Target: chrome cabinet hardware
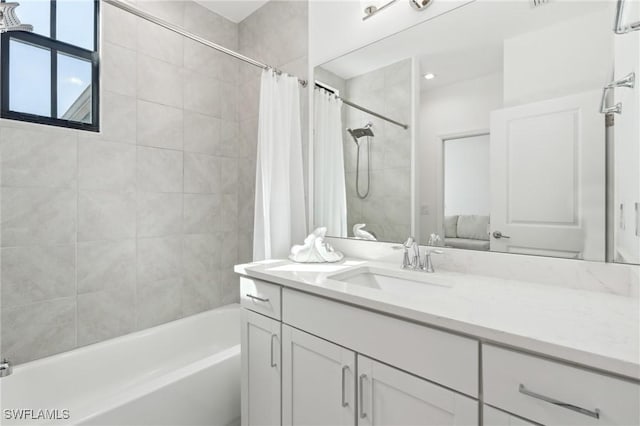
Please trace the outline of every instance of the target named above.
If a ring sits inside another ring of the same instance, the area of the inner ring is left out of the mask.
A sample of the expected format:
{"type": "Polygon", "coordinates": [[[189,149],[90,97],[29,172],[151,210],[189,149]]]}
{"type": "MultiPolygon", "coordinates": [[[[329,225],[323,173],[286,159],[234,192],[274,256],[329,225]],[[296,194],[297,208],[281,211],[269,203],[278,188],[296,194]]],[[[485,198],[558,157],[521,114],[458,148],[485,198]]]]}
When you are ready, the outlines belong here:
{"type": "Polygon", "coordinates": [[[497,230],[493,232],[492,235],[495,239],[501,239],[505,238],[506,239],[510,239],[510,236],[504,235],[501,231],[497,231],[497,230]]]}
{"type": "Polygon", "coordinates": [[[277,367],[277,362],[274,362],[274,338],[278,338],[277,337],[276,333],[271,335],[270,348],[270,365],[273,369],[273,367],[277,367]]]}
{"type": "Polygon", "coordinates": [[[635,74],[636,73],[632,72],[620,79],[612,81],[603,88],[600,106],[600,112],[604,114],[609,114],[613,113],[620,114],[622,113],[622,104],[619,102],[614,105],[607,107],[606,102],[607,95],[611,89],[624,87],[627,88],[635,88],[635,74]]]}
{"type": "Polygon", "coordinates": [[[636,202],[634,205],[635,211],[635,234],[636,236],[640,236],[640,203],[636,202]]]}
{"type": "Polygon", "coordinates": [[[345,391],[346,383],[346,372],[350,370],[349,366],[343,366],[342,369],[342,383],[341,381],[342,387],[342,397],[341,399],[342,407],[348,407],[349,405],[348,401],[346,401],[346,389],[345,391]]]}
{"type": "Polygon", "coordinates": [[[615,34],[622,35],[634,31],[640,30],[640,21],[625,25],[623,22],[624,16],[625,0],[618,0],[616,8],[615,20],[613,29],[615,34]]]}
{"type": "Polygon", "coordinates": [[[591,410],[567,403],[565,403],[556,399],[530,391],[523,384],[519,384],[519,391],[520,393],[533,398],[561,407],[583,414],[596,419],[599,419],[600,415],[600,410],[598,409],[591,410]]]}
{"type": "Polygon", "coordinates": [[[362,420],[363,419],[367,417],[366,413],[364,409],[364,381],[367,377],[367,375],[362,373],[359,377],[359,416],[362,420]]]}
{"type": "Polygon", "coordinates": [[[10,361],[9,361],[5,358],[0,364],[0,377],[4,377],[8,376],[12,374],[12,365],[10,361]]]}
{"type": "Polygon", "coordinates": [[[248,292],[245,296],[253,300],[259,301],[262,302],[269,302],[269,300],[268,298],[264,298],[249,294],[248,292]]]}

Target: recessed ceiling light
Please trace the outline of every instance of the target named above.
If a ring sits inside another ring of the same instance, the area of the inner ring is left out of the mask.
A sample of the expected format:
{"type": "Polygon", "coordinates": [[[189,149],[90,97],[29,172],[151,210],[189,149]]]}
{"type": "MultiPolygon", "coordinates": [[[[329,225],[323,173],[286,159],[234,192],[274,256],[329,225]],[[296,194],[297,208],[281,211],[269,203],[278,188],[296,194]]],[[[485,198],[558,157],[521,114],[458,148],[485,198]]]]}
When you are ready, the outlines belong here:
{"type": "Polygon", "coordinates": [[[431,73],[426,73],[424,76],[425,79],[428,80],[434,79],[436,76],[435,74],[431,73]]]}

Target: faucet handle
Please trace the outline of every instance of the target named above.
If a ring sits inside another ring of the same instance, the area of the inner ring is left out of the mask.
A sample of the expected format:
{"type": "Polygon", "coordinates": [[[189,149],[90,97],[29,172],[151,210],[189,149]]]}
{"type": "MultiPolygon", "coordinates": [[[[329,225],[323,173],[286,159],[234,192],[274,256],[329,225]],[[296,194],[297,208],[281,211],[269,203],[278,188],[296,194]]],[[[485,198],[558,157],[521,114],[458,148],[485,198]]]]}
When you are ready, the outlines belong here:
{"type": "Polygon", "coordinates": [[[438,249],[434,249],[430,250],[428,248],[425,252],[425,257],[424,262],[421,266],[421,269],[426,272],[431,273],[435,272],[432,261],[431,256],[433,254],[442,254],[443,252],[444,251],[438,249]]]}
{"type": "Polygon", "coordinates": [[[409,236],[405,242],[403,243],[404,247],[408,248],[412,247],[415,241],[414,237],[413,236],[409,236]]]}

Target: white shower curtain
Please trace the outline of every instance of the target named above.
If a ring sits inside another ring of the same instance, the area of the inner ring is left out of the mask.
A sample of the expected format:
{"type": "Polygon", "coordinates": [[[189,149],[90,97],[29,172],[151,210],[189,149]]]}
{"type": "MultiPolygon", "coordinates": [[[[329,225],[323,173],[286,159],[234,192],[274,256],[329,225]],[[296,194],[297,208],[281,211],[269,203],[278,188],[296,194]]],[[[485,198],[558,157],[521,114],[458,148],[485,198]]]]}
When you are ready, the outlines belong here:
{"type": "Polygon", "coordinates": [[[341,116],[342,100],[322,89],[315,89],[314,94],[314,221],[318,226],[327,226],[327,235],[343,237],[347,237],[347,213],[343,145],[343,130],[341,116]]]}
{"type": "Polygon", "coordinates": [[[271,70],[263,70],[261,80],[257,157],[253,257],[256,260],[287,258],[292,244],[300,244],[306,236],[306,216],[304,194],[303,163],[301,137],[299,90],[297,78],[283,74],[278,76],[271,70]]]}

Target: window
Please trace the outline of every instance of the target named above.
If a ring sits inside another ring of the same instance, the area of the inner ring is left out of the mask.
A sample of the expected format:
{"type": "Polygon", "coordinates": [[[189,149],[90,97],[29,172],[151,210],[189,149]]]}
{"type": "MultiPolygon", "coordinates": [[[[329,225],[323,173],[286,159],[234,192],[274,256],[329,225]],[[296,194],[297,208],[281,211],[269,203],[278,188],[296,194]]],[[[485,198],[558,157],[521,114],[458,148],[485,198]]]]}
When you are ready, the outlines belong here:
{"type": "Polygon", "coordinates": [[[95,131],[99,130],[99,89],[98,22],[99,0],[20,0],[20,5],[15,10],[22,24],[33,24],[33,32],[9,31],[1,35],[1,94],[0,116],[4,118],[95,131]]]}

